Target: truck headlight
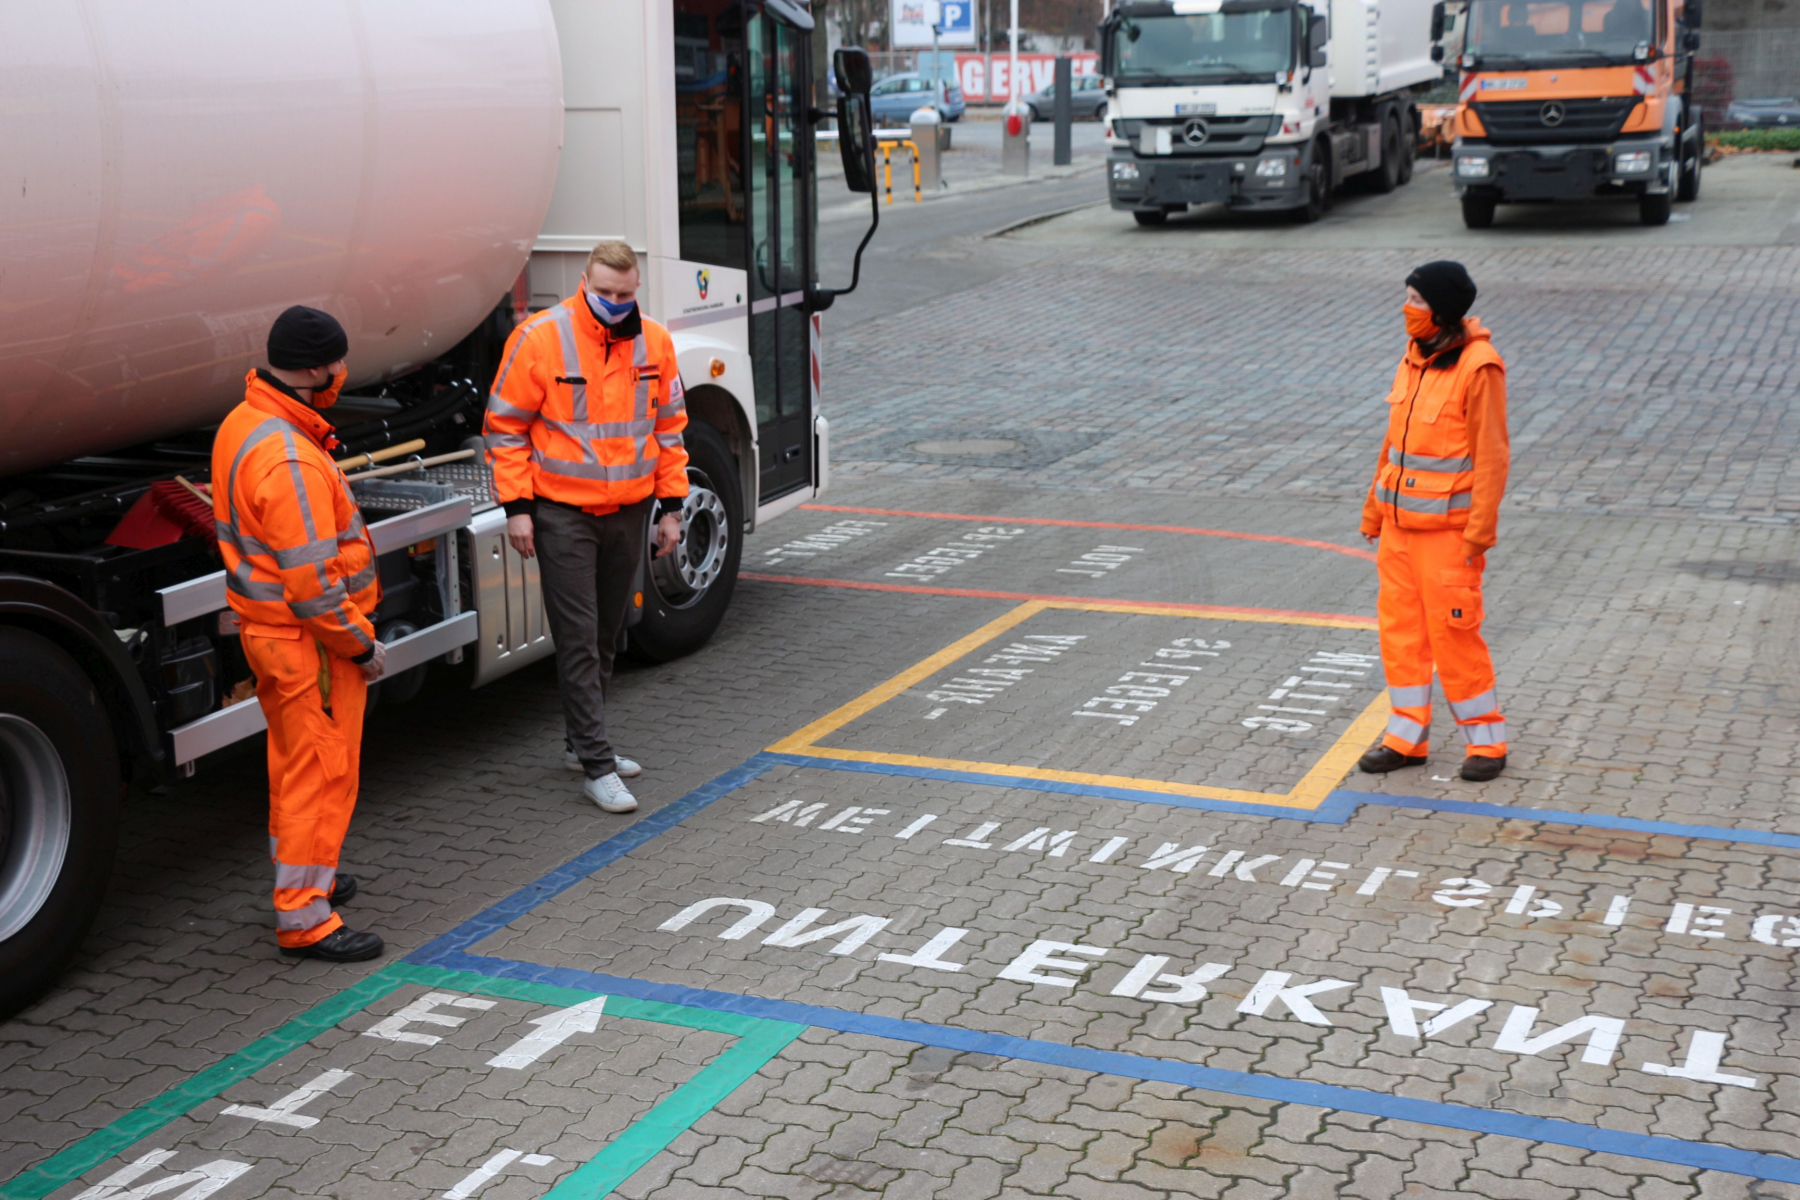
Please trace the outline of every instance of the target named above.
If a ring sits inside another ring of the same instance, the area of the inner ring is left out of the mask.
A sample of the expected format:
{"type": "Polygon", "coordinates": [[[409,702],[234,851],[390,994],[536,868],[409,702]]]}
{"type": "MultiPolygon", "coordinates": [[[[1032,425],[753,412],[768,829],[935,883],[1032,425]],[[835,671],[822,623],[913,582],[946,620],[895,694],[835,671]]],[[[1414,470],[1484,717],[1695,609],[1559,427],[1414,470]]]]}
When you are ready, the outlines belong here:
{"type": "Polygon", "coordinates": [[[1114,161],[1110,166],[1112,180],[1116,183],[1125,184],[1133,184],[1139,182],[1141,178],[1141,172],[1136,164],[1128,161],[1114,161]]]}
{"type": "Polygon", "coordinates": [[[1467,179],[1484,179],[1489,177],[1491,169],[1490,160],[1484,156],[1464,156],[1457,159],[1455,165],[1455,173],[1457,177],[1467,179]]]}
{"type": "Polygon", "coordinates": [[[1255,173],[1258,178],[1277,179],[1285,178],[1289,164],[1285,158],[1276,157],[1260,159],[1257,163],[1255,173]]]}
{"type": "Polygon", "coordinates": [[[1634,151],[1616,154],[1614,162],[1615,172],[1621,175],[1639,175],[1647,173],[1652,169],[1654,154],[1650,151],[1634,151]]]}

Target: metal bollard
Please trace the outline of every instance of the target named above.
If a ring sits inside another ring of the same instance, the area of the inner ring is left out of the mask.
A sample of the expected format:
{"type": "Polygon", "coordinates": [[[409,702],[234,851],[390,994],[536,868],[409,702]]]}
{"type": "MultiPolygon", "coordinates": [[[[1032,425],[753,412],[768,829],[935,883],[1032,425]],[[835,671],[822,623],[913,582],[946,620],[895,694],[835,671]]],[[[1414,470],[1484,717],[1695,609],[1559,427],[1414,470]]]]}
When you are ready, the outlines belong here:
{"type": "Polygon", "coordinates": [[[1054,124],[1053,165],[1062,166],[1072,164],[1072,130],[1073,110],[1072,87],[1072,59],[1066,55],[1056,57],[1054,64],[1054,81],[1053,120],[1054,124]]]}
{"type": "Polygon", "coordinates": [[[935,192],[941,188],[940,139],[941,118],[933,106],[925,105],[913,112],[910,118],[913,145],[916,147],[915,156],[924,189],[935,192]]]}
{"type": "Polygon", "coordinates": [[[1029,175],[1029,148],[1030,120],[1029,107],[1016,98],[1008,102],[1003,112],[1003,142],[1002,173],[1008,175],[1029,175]]]}
{"type": "Polygon", "coordinates": [[[877,142],[882,154],[885,202],[891,205],[893,201],[892,194],[892,177],[891,154],[894,148],[903,147],[911,152],[914,180],[915,202],[922,202],[921,175],[917,144],[910,139],[897,141],[885,140],[877,142]]]}

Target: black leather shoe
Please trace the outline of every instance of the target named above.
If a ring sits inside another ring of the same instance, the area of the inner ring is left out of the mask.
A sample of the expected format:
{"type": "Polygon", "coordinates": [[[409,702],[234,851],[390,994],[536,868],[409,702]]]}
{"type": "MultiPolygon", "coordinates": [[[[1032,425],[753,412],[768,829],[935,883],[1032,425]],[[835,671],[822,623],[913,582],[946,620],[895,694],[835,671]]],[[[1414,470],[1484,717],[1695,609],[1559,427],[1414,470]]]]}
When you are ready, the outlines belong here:
{"type": "Polygon", "coordinates": [[[1472,756],[1465,758],[1459,776],[1464,780],[1476,782],[1490,781],[1498,777],[1503,771],[1506,765],[1506,756],[1472,756]]]}
{"type": "Polygon", "coordinates": [[[334,907],[346,904],[355,898],[359,890],[357,881],[354,877],[344,874],[336,874],[334,878],[334,885],[328,896],[329,903],[334,907]]]}
{"type": "Polygon", "coordinates": [[[1427,756],[1406,756],[1384,745],[1378,745],[1364,753],[1359,760],[1358,765],[1362,773],[1383,774],[1403,767],[1424,765],[1427,760],[1427,756]]]}
{"type": "Polygon", "coordinates": [[[380,936],[367,932],[358,932],[345,927],[341,927],[318,941],[303,947],[280,947],[281,954],[289,957],[310,958],[343,963],[364,961],[380,956],[384,950],[384,944],[380,936]]]}

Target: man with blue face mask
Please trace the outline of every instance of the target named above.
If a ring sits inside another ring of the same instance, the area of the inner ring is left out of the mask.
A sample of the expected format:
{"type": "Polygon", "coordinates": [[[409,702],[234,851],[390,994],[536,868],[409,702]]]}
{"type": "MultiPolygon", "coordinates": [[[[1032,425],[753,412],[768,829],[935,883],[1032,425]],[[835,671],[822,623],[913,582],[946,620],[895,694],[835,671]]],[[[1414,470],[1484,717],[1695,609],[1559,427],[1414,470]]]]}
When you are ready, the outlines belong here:
{"type": "Polygon", "coordinates": [[[656,507],[656,554],[674,551],[681,536],[680,512],[688,487],[682,431],[688,420],[672,340],[666,328],[642,316],[635,301],[640,282],[636,253],[624,241],[598,244],[589,256],[581,292],[523,322],[509,338],[488,402],[484,429],[496,497],[505,507],[509,542],[524,558],[539,557],[545,608],[553,637],[571,762],[585,773],[585,795],[607,813],[632,812],[637,803],[621,778],[639,774],[638,764],[617,755],[606,733],[604,710],[616,646],[641,565],[645,524],[656,507]]]}

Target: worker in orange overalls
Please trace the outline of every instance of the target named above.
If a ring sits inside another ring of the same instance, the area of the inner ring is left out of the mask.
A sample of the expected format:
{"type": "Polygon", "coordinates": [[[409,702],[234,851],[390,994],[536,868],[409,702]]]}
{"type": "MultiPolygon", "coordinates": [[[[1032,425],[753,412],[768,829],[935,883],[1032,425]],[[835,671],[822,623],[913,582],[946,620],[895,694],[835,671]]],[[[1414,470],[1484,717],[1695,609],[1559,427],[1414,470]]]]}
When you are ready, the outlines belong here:
{"type": "Polygon", "coordinates": [[[509,337],[487,406],[484,428],[496,499],[504,505],[509,543],[525,558],[540,556],[540,580],[555,652],[566,725],[567,764],[585,773],[585,795],[606,813],[634,812],[637,802],[622,779],[639,774],[639,764],[618,755],[607,734],[604,709],[618,639],[639,574],[653,504],[657,555],[675,551],[682,536],[683,501],[688,494],[685,399],[671,336],[665,327],[641,315],[636,299],[641,280],[637,256],[629,243],[609,239],[594,246],[583,272],[580,293],[525,320],[509,337]]]}
{"type": "Polygon", "coordinates": [[[1378,548],[1380,646],[1392,712],[1383,741],[1360,757],[1363,772],[1382,773],[1426,762],[1434,666],[1467,750],[1460,777],[1479,782],[1496,778],[1506,765],[1507,736],[1489,650],[1481,634],[1484,555],[1496,542],[1497,520],[1511,459],[1505,412],[1505,366],[1480,321],[1466,316],[1478,290],[1462,264],[1437,260],[1409,274],[1404,315],[1410,342],[1388,397],[1388,420],[1374,479],[1363,509],[1361,533],[1378,548]]]}
{"type": "Polygon", "coordinates": [[[342,474],[328,452],[338,444],[321,410],[333,405],[346,376],[347,335],[334,317],[315,309],[295,305],[279,315],[268,338],[268,367],[247,376],[245,400],[225,418],[214,443],[211,476],[220,550],[225,564],[228,602],[240,620],[242,649],[257,682],[257,697],[267,722],[271,849],[278,944],[282,954],[345,962],[374,958],[384,950],[378,935],[350,930],[333,909],[355,895],[356,881],[335,871],[358,791],[359,754],[367,684],[382,674],[386,654],[369,620],[380,598],[374,550],[342,474]]]}

